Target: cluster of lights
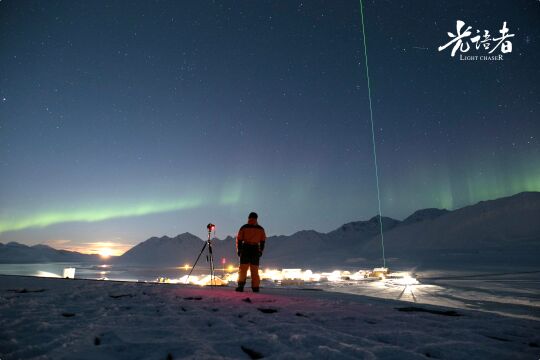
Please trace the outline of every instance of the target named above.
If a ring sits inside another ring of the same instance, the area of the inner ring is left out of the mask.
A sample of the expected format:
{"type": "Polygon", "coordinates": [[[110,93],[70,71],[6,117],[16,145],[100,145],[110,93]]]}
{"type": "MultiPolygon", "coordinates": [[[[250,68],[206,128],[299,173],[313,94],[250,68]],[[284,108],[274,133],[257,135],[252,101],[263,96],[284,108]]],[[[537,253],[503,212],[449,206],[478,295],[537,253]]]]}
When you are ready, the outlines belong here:
{"type": "Polygon", "coordinates": [[[311,270],[293,269],[286,269],[280,270],[270,269],[266,269],[260,272],[261,278],[277,282],[285,283],[289,281],[300,281],[308,283],[325,282],[330,282],[334,283],[356,281],[374,281],[379,280],[402,285],[413,285],[419,282],[407,272],[401,272],[389,273],[387,268],[376,268],[372,270],[360,270],[356,272],[337,270],[330,272],[315,273],[311,270]]]}
{"type": "Polygon", "coordinates": [[[199,276],[192,275],[188,277],[188,275],[185,275],[180,278],[176,279],[172,279],[161,277],[157,279],[157,283],[178,284],[189,284],[203,286],[215,285],[216,286],[226,286],[229,280],[224,280],[219,277],[215,276],[213,278],[209,275],[205,275],[199,276]]]}
{"type": "MultiPolygon", "coordinates": [[[[259,275],[261,279],[281,285],[299,285],[307,283],[348,283],[355,282],[376,281],[382,284],[394,285],[407,287],[419,284],[416,278],[407,272],[389,272],[387,268],[376,268],[372,270],[360,270],[355,272],[336,270],[329,272],[316,273],[311,270],[304,270],[299,269],[269,269],[259,270],[259,275]]],[[[225,286],[230,283],[236,282],[238,277],[238,273],[235,266],[231,264],[227,265],[223,262],[223,269],[216,269],[222,272],[222,276],[198,275],[185,275],[177,279],[172,279],[161,277],[155,280],[159,283],[182,284],[190,284],[202,286],[214,285],[225,286]]],[[[109,272],[107,269],[111,265],[100,265],[100,280],[109,280],[106,276],[109,272]]],[[[63,278],[75,278],[75,268],[65,268],[63,278]]],[[[61,276],[50,272],[38,271],[35,275],[41,277],[55,277],[60,278],[61,276]]],[[[187,271],[192,268],[189,264],[177,268],[187,271]]]]}
{"type": "MultiPolygon", "coordinates": [[[[355,272],[336,270],[329,272],[314,273],[312,270],[292,269],[266,269],[258,271],[261,279],[284,285],[291,285],[307,283],[319,283],[323,282],[338,283],[363,282],[366,281],[380,281],[394,285],[405,286],[415,285],[419,283],[409,272],[389,272],[387,268],[376,268],[372,270],[360,270],[355,272]]],[[[178,279],[159,278],[157,281],[161,283],[184,284],[190,284],[202,286],[211,285],[225,285],[237,281],[238,275],[236,268],[232,265],[223,268],[223,275],[212,280],[210,275],[190,276],[185,275],[178,279]]],[[[186,270],[190,269],[189,264],[180,268],[186,270]]]]}

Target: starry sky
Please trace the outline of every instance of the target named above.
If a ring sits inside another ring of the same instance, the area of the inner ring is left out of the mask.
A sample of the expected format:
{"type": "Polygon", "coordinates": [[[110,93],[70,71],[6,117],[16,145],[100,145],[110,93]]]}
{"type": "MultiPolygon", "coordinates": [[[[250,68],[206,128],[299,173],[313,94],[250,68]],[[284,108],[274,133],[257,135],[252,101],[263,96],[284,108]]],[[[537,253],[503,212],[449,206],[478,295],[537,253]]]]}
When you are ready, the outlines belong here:
{"type": "MultiPolygon", "coordinates": [[[[327,232],[346,222],[369,219],[378,213],[362,27],[359,1],[24,1],[4,0],[0,2],[0,242],[16,241],[91,252],[105,245],[119,252],[151,236],[174,235],[187,231],[204,238],[208,221],[216,224],[218,238],[235,233],[250,211],[257,211],[268,234],[289,234],[306,228],[327,232]]],[[[540,68],[538,64],[540,33],[540,1],[382,1],[364,1],[365,26],[383,215],[401,219],[420,208],[433,207],[453,209],[477,202],[526,191],[540,191],[540,68]],[[463,20],[474,32],[488,30],[495,39],[506,20],[513,48],[501,61],[463,61],[459,55],[490,55],[482,48],[451,56],[451,47],[438,52],[456,31],[456,20],[463,20]]]]}

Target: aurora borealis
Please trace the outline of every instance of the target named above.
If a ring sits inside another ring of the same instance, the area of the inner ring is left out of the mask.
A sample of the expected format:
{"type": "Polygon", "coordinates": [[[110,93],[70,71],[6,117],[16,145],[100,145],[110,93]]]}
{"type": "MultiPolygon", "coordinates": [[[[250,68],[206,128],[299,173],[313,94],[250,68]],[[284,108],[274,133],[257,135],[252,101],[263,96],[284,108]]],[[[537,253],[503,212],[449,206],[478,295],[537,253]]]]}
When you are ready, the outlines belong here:
{"type": "MultiPolygon", "coordinates": [[[[130,1],[3,1],[0,5],[0,242],[49,243],[75,249],[86,243],[135,244],[151,236],[174,235],[188,231],[203,238],[207,222],[217,223],[217,236],[233,235],[250,211],[257,211],[268,234],[286,234],[305,229],[329,231],[344,223],[374,217],[377,208],[359,5],[358,1],[130,1]]],[[[433,2],[379,1],[365,3],[366,30],[380,175],[383,215],[401,219],[417,209],[428,207],[455,208],[524,191],[540,191],[540,70],[537,63],[540,34],[540,5],[538,1],[463,1],[433,2]],[[489,29],[495,35],[505,20],[513,34],[513,50],[501,61],[462,61],[436,49],[445,43],[459,18],[475,29],[489,29]]]]}

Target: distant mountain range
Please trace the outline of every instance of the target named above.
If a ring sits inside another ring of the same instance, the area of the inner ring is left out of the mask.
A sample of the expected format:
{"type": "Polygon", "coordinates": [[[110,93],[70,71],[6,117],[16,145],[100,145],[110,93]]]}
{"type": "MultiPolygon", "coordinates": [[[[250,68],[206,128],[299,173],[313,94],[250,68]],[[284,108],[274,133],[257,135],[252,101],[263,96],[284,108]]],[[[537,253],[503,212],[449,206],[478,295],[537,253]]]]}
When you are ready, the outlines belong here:
{"type": "Polygon", "coordinates": [[[46,245],[39,245],[29,246],[14,242],[4,244],[0,243],[0,263],[16,263],[20,264],[27,263],[38,263],[61,262],[97,262],[100,260],[99,256],[95,255],[82,254],[77,252],[55,249],[46,245]]]}
{"type": "MultiPolygon", "coordinates": [[[[512,266],[540,266],[540,192],[527,192],[512,196],[484,202],[452,211],[441,209],[426,209],[418,210],[402,221],[386,217],[382,217],[387,265],[430,267],[480,266],[493,264],[512,266]]],[[[300,231],[289,236],[269,236],[262,261],[263,267],[311,267],[328,268],[347,265],[351,267],[382,265],[382,248],[379,232],[380,218],[376,216],[368,220],[348,223],[329,233],[321,233],[311,230],[300,231]]],[[[152,238],[136,246],[117,259],[118,262],[151,265],[168,264],[173,265],[192,264],[205,242],[188,232],[173,238],[168,237],[152,238]]],[[[214,240],[214,256],[218,264],[224,257],[227,262],[236,262],[235,240],[232,236],[222,240],[214,240]]]]}
{"type": "MultiPolygon", "coordinates": [[[[452,211],[440,209],[424,209],[417,211],[402,221],[386,217],[382,218],[386,259],[389,266],[448,267],[495,265],[540,267],[540,192],[526,192],[512,196],[483,202],[452,211]]],[[[326,268],[350,266],[350,268],[382,265],[382,246],[379,232],[380,218],[376,216],[368,220],[348,223],[329,233],[321,233],[311,230],[300,231],[289,236],[272,236],[267,239],[267,245],[262,261],[263,267],[297,267],[326,268]]],[[[192,264],[204,245],[203,240],[188,232],[174,237],[153,237],[137,245],[121,256],[114,259],[116,263],[155,266],[192,264]]],[[[222,258],[229,264],[237,261],[234,237],[228,237],[222,240],[215,239],[213,248],[216,265],[220,265],[222,258]]],[[[6,245],[0,245],[0,262],[19,262],[12,251],[10,256],[4,256],[4,250],[19,246],[30,249],[39,255],[41,250],[61,252],[63,257],[82,255],[38,246],[32,247],[11,243],[6,245]]],[[[206,266],[205,252],[200,261],[200,266],[206,266]]],[[[21,251],[27,260],[33,256],[21,251]]]]}

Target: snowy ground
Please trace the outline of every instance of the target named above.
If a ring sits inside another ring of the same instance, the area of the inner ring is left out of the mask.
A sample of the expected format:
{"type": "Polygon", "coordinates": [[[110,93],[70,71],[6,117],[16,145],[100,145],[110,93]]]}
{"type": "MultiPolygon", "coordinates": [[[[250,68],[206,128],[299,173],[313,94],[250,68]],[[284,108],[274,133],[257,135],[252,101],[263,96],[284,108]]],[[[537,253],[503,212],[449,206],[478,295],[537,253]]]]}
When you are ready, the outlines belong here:
{"type": "MultiPolygon", "coordinates": [[[[389,273],[385,279],[366,277],[370,270],[360,270],[354,273],[337,271],[324,273],[303,272],[298,269],[290,269],[281,271],[277,270],[265,270],[260,273],[265,287],[277,288],[290,288],[290,285],[283,285],[283,281],[292,282],[292,287],[298,287],[360,295],[378,298],[407,301],[418,304],[425,304],[463,309],[469,309],[540,321],[540,270],[536,269],[488,269],[450,270],[423,270],[419,272],[399,271],[389,273]]],[[[210,277],[207,273],[199,276],[193,276],[189,279],[196,284],[209,283],[210,277]]],[[[222,278],[236,285],[237,273],[231,273],[222,278]]],[[[170,280],[186,284],[187,275],[177,279],[170,280]]]]}
{"type": "Polygon", "coordinates": [[[450,309],[393,300],[388,300],[334,292],[277,288],[265,289],[259,294],[234,292],[232,288],[203,288],[175,285],[53,279],[12,276],[0,276],[0,359],[176,359],[183,358],[238,359],[263,358],[280,359],[302,358],[357,359],[423,359],[428,358],[451,359],[540,359],[540,321],[503,316],[491,313],[450,309]]]}
{"type": "Polygon", "coordinates": [[[327,290],[336,291],[367,296],[407,301],[419,304],[428,304],[463,309],[479,310],[509,316],[536,320],[540,322],[540,271],[495,271],[422,271],[417,274],[418,283],[407,287],[396,285],[386,282],[374,282],[352,286],[346,283],[329,284],[327,290]]]}

